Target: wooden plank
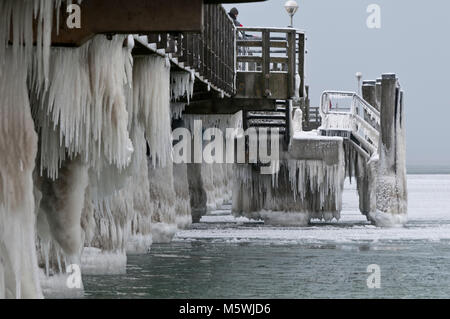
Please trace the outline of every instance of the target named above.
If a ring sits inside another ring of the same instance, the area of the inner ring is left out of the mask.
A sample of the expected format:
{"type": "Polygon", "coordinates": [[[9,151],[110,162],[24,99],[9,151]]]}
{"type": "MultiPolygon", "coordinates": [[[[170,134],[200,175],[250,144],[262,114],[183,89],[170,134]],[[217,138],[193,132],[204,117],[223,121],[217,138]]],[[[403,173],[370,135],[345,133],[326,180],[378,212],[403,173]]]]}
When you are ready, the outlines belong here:
{"type": "Polygon", "coordinates": [[[261,63],[263,61],[262,57],[254,56],[237,56],[237,61],[240,62],[252,62],[261,63]]]}
{"type": "Polygon", "coordinates": [[[189,1],[181,0],[171,0],[169,6],[166,0],[154,0],[150,1],[134,0],[90,0],[81,2],[81,29],[69,29],[66,24],[68,13],[65,12],[66,6],[62,4],[59,34],[56,31],[56,25],[53,29],[52,38],[52,44],[58,46],[80,46],[85,42],[96,34],[125,34],[159,32],[201,32],[203,23],[203,0],[193,0],[189,1]]]}
{"type": "Polygon", "coordinates": [[[287,117],[283,114],[258,114],[256,115],[248,115],[248,119],[251,120],[255,119],[264,120],[271,120],[269,119],[278,120],[285,120],[286,118],[287,117]]]}
{"type": "Polygon", "coordinates": [[[270,60],[271,63],[287,63],[289,62],[289,58],[287,57],[271,57],[270,60]]]}
{"type": "Polygon", "coordinates": [[[207,4],[215,4],[230,3],[228,4],[239,3],[256,2],[261,2],[266,1],[268,0],[204,0],[204,3],[207,4]]]}
{"type": "Polygon", "coordinates": [[[272,112],[275,108],[275,100],[265,99],[245,99],[225,98],[223,99],[212,99],[197,101],[191,101],[191,103],[185,107],[185,114],[233,114],[242,110],[245,111],[266,111],[271,110],[272,112]]]}
{"type": "Polygon", "coordinates": [[[292,30],[298,30],[296,29],[290,28],[286,28],[268,27],[237,27],[236,29],[239,31],[259,32],[261,32],[264,30],[275,33],[284,33],[288,32],[292,30]]]}
{"type": "MultiPolygon", "coordinates": [[[[262,40],[238,40],[236,41],[238,46],[249,47],[262,47],[262,40]]],[[[287,46],[287,42],[285,41],[270,41],[270,47],[281,48],[286,48],[287,46]]]]}

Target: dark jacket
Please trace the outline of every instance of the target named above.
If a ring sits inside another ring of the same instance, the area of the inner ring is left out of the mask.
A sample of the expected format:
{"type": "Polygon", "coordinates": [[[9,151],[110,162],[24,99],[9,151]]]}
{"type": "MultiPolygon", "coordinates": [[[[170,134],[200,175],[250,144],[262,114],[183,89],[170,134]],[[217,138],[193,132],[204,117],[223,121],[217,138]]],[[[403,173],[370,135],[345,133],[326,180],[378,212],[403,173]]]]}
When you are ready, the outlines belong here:
{"type": "Polygon", "coordinates": [[[238,27],[242,27],[242,25],[237,19],[235,15],[230,12],[230,13],[227,14],[231,17],[231,18],[233,21],[235,26],[238,27]]]}

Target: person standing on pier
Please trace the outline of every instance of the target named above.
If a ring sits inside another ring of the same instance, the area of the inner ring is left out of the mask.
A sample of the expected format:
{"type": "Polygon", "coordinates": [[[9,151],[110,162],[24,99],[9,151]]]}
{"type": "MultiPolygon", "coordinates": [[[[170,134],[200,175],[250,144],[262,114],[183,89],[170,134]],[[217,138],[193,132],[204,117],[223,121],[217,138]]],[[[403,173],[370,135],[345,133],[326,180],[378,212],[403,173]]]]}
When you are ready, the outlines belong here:
{"type": "Polygon", "coordinates": [[[228,14],[232,19],[236,27],[240,27],[244,26],[237,20],[237,17],[239,13],[237,9],[238,8],[233,7],[228,14]]]}

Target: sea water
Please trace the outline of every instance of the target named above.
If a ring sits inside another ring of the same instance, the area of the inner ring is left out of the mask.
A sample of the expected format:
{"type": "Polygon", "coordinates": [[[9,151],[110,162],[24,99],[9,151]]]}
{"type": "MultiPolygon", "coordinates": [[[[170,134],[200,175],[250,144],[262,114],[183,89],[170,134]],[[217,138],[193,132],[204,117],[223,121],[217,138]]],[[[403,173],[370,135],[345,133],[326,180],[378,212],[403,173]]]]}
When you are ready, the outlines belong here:
{"type": "Polygon", "coordinates": [[[202,218],[201,223],[194,224],[191,229],[178,232],[173,242],[169,244],[154,244],[149,254],[144,255],[128,256],[127,274],[115,276],[84,276],[85,297],[90,298],[433,298],[450,298],[450,175],[408,175],[409,199],[409,221],[404,228],[377,228],[369,224],[359,212],[356,186],[346,180],[341,221],[327,223],[318,221],[307,227],[269,227],[258,221],[252,221],[245,218],[236,219],[231,216],[229,205],[202,218]],[[373,273],[369,265],[375,265],[379,271],[379,288],[369,288],[367,280],[373,273]]]}

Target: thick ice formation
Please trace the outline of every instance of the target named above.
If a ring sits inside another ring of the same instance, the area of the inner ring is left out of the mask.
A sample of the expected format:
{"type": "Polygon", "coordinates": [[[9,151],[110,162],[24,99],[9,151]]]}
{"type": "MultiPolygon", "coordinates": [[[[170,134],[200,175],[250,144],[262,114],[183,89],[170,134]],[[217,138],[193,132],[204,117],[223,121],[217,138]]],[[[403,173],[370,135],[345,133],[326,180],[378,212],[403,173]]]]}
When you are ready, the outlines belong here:
{"type": "Polygon", "coordinates": [[[192,224],[191,207],[190,200],[189,185],[187,173],[187,164],[182,163],[173,165],[174,187],[176,197],[176,204],[175,208],[176,214],[176,224],[179,229],[183,229],[188,227],[192,224]]]}
{"type": "MultiPolygon", "coordinates": [[[[193,218],[196,221],[209,210],[213,210],[219,207],[223,204],[231,201],[232,191],[232,174],[233,164],[226,164],[226,147],[223,154],[223,158],[219,159],[219,163],[215,162],[211,164],[205,162],[203,158],[201,162],[188,165],[189,184],[191,196],[191,203],[193,218]]],[[[242,128],[242,113],[239,112],[233,115],[185,115],[184,119],[187,127],[191,133],[194,139],[200,139],[199,145],[202,151],[209,142],[203,141],[203,129],[216,128],[222,132],[224,145],[226,145],[226,134],[228,129],[242,128]],[[194,121],[201,121],[201,126],[195,125],[194,121]]],[[[195,142],[193,142],[193,153],[200,151],[195,149],[195,142]]]]}
{"type": "Polygon", "coordinates": [[[171,159],[171,120],[170,97],[170,65],[167,65],[165,59],[158,56],[137,57],[134,62],[133,75],[133,114],[139,118],[143,123],[149,148],[152,167],[164,167],[171,159]]]}
{"type": "Polygon", "coordinates": [[[50,48],[52,21],[55,7],[59,13],[62,0],[5,0],[0,3],[0,97],[1,133],[0,144],[0,297],[42,297],[39,281],[38,260],[44,291],[64,289],[65,269],[71,263],[82,264],[83,273],[124,272],[126,263],[126,253],[146,253],[153,241],[169,241],[179,227],[187,227],[191,222],[186,164],[173,166],[171,159],[171,116],[180,118],[185,104],[174,104],[171,109],[170,101],[186,96],[188,102],[193,93],[193,75],[188,72],[174,73],[170,78],[170,66],[164,58],[154,56],[137,58],[134,69],[130,46],[123,48],[124,36],[116,36],[108,39],[103,35],[96,36],[80,48],[50,48]],[[38,169],[33,172],[39,137],[38,169]],[[38,242],[34,242],[36,226],[38,242]]]}
{"type": "Polygon", "coordinates": [[[79,48],[60,48],[52,49],[50,62],[49,85],[48,90],[35,91],[34,95],[37,99],[33,106],[36,122],[40,132],[41,142],[41,150],[40,154],[41,174],[46,170],[48,176],[54,179],[58,174],[58,168],[65,159],[80,155],[80,158],[100,173],[104,164],[114,165],[119,169],[125,168],[129,163],[133,149],[127,130],[128,115],[126,109],[124,85],[131,85],[131,73],[132,59],[130,50],[122,48],[124,36],[115,36],[111,41],[102,35],[96,37],[88,43],[79,48]]]}
{"type": "Polygon", "coordinates": [[[80,264],[80,256],[84,242],[84,238],[81,226],[81,216],[85,200],[85,193],[88,182],[88,167],[78,159],[65,161],[60,171],[59,177],[54,181],[48,178],[41,178],[37,177],[35,183],[36,188],[41,194],[37,212],[37,224],[38,236],[40,240],[41,253],[40,256],[45,260],[45,273],[48,275],[50,271],[50,259],[53,254],[57,255],[58,270],[61,272],[65,267],[61,267],[59,256],[63,257],[68,264],[80,264]]]}
{"type": "MultiPolygon", "coordinates": [[[[33,62],[37,71],[33,76],[35,82],[38,86],[45,85],[48,79],[50,47],[51,43],[51,34],[53,23],[53,18],[55,11],[59,12],[62,0],[3,0],[0,4],[0,61],[5,61],[5,55],[11,41],[15,61],[21,64],[30,67],[33,62]]],[[[56,15],[59,20],[59,14],[56,15]]]]}
{"type": "MultiPolygon", "coordinates": [[[[382,131],[380,141],[378,167],[376,185],[376,211],[371,211],[369,218],[378,225],[389,227],[403,226],[407,221],[407,209],[408,203],[406,173],[406,155],[405,118],[403,102],[403,93],[399,88],[397,83],[391,95],[393,102],[393,107],[392,114],[386,119],[390,122],[390,126],[385,123],[385,127],[381,127],[382,131]]],[[[382,99],[381,111],[383,110],[386,97],[382,99]]]]}
{"type": "Polygon", "coordinates": [[[73,263],[80,264],[82,248],[85,241],[90,246],[93,242],[98,248],[124,251],[124,231],[129,209],[126,198],[120,194],[113,196],[125,183],[129,173],[125,170],[130,164],[133,147],[128,131],[128,118],[125,87],[131,85],[132,67],[132,59],[130,50],[123,47],[124,36],[116,36],[109,40],[101,34],[79,48],[56,48],[51,50],[48,84],[47,91],[34,80],[32,88],[33,103],[32,107],[36,124],[40,135],[40,173],[42,181],[37,177],[37,188],[42,194],[38,217],[38,226],[41,251],[40,258],[45,261],[46,274],[65,271],[65,265],[73,263]],[[64,262],[61,266],[61,258],[64,262]]]}
{"type": "Polygon", "coordinates": [[[148,172],[149,176],[151,207],[152,217],[151,230],[154,242],[169,242],[175,234],[177,229],[176,203],[177,201],[173,179],[173,166],[171,162],[164,167],[153,168],[150,162],[149,165],[148,172]]]}
{"type": "Polygon", "coordinates": [[[148,252],[152,243],[151,224],[151,215],[152,215],[150,198],[148,172],[148,161],[146,153],[147,149],[147,144],[145,139],[143,127],[136,121],[132,130],[132,139],[135,150],[132,161],[131,166],[132,175],[129,180],[127,187],[129,196],[128,201],[132,200],[134,211],[129,224],[128,236],[126,249],[127,253],[144,253],[148,252]]]}
{"type": "MultiPolygon", "coordinates": [[[[28,67],[24,59],[17,58],[15,50],[2,48],[0,53],[1,57],[0,62],[0,171],[0,297],[13,298],[38,298],[43,296],[38,281],[37,263],[35,241],[35,205],[33,193],[33,182],[32,177],[37,149],[37,137],[31,115],[26,81],[28,67]]],[[[5,31],[1,30],[0,35],[5,31]]]]}
{"type": "Polygon", "coordinates": [[[37,147],[37,138],[31,116],[27,84],[27,77],[33,77],[36,87],[45,86],[47,81],[51,31],[53,23],[54,8],[59,9],[61,0],[3,0],[0,4],[0,94],[2,98],[0,102],[1,133],[0,146],[0,248],[0,298],[26,297],[30,298],[43,297],[38,282],[38,273],[34,234],[35,222],[32,174],[37,147]],[[29,73],[33,64],[36,71],[33,74],[29,73]]]}
{"type": "Polygon", "coordinates": [[[232,164],[220,164],[212,163],[214,164],[201,163],[201,174],[203,185],[206,195],[207,200],[206,205],[207,211],[212,211],[220,208],[223,204],[231,202],[232,192],[232,164]]]}
{"type": "Polygon", "coordinates": [[[233,203],[233,214],[237,216],[244,216],[255,219],[262,218],[267,223],[281,225],[307,225],[311,219],[324,219],[328,222],[334,218],[339,219],[340,215],[344,177],[343,155],[338,164],[328,166],[324,161],[312,160],[289,160],[280,162],[280,170],[275,179],[273,175],[264,175],[255,167],[249,164],[236,164],[234,170],[233,203]]]}

